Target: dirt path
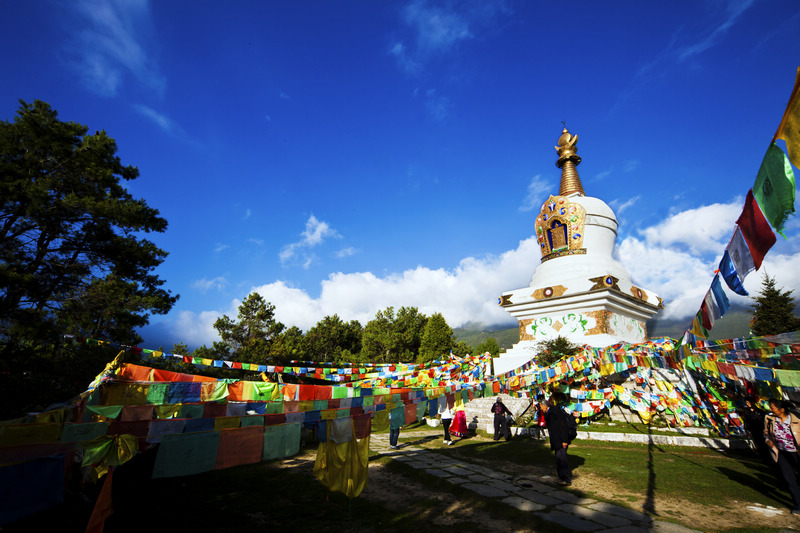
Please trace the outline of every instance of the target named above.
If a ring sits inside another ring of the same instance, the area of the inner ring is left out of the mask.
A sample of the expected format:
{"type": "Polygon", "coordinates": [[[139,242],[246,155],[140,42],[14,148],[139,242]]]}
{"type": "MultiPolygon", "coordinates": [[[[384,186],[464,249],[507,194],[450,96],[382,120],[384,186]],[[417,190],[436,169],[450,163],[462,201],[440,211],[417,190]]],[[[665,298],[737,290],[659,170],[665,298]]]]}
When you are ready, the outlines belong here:
{"type": "MultiPolygon", "coordinates": [[[[484,510],[467,507],[451,492],[432,488],[417,479],[391,471],[379,462],[370,461],[368,486],[358,498],[379,504],[400,514],[414,513],[414,518],[438,527],[458,526],[482,530],[516,532],[535,531],[530,526],[492,517],[484,510]],[[418,505],[424,500],[435,501],[436,505],[418,505]]],[[[800,518],[791,515],[787,509],[777,509],[747,502],[734,502],[730,505],[698,505],[688,499],[656,495],[652,514],[653,520],[674,520],[690,528],[705,531],[718,531],[739,528],[789,530],[800,531],[800,518]]],[[[613,499],[616,504],[641,511],[646,502],[644,494],[627,492],[601,476],[585,473],[574,478],[571,489],[592,498],[613,499]]],[[[553,474],[551,466],[526,466],[524,476],[520,475],[519,465],[504,461],[487,461],[471,457],[463,457],[466,461],[505,473],[514,478],[551,479],[553,474]]],[[[312,451],[294,459],[291,467],[311,471],[315,455],[312,451]]]]}

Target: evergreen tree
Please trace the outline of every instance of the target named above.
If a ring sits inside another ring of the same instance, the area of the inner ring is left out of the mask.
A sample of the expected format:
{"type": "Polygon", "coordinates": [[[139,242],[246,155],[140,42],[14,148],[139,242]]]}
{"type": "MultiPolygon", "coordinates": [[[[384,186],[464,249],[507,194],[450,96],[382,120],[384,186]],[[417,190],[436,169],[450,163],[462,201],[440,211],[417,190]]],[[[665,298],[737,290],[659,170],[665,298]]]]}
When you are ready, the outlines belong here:
{"type": "Polygon", "coordinates": [[[418,362],[426,362],[447,357],[453,348],[455,343],[452,329],[447,323],[445,319],[441,313],[434,313],[427,321],[425,325],[420,347],[418,362]]]}
{"type": "Polygon", "coordinates": [[[463,341],[457,341],[452,349],[453,354],[460,357],[464,357],[472,354],[476,350],[472,346],[463,341]]]}
{"type": "Polygon", "coordinates": [[[476,350],[478,354],[483,354],[487,352],[496,357],[500,353],[500,348],[496,340],[492,337],[488,337],[483,343],[479,344],[476,350]]]}
{"type": "Polygon", "coordinates": [[[547,367],[567,356],[574,355],[580,349],[566,338],[561,335],[555,338],[542,341],[538,344],[540,352],[536,357],[537,364],[541,367],[547,367]]]}
{"type": "Polygon", "coordinates": [[[796,317],[794,313],[795,304],[791,295],[793,290],[784,291],[776,287],[775,278],[768,276],[765,271],[762,281],[762,289],[759,296],[754,297],[755,303],[753,307],[753,317],[751,321],[751,331],[754,336],[761,336],[774,335],[800,329],[800,318],[796,317]]]}
{"type": "Polygon", "coordinates": [[[259,294],[254,291],[239,305],[237,321],[225,315],[215,321],[214,326],[222,340],[213,343],[211,349],[203,346],[194,351],[194,356],[215,359],[229,359],[235,361],[262,364],[272,364],[281,363],[287,358],[280,337],[286,327],[274,319],[275,306],[268,302],[259,294]]]}
{"type": "Polygon", "coordinates": [[[121,183],[138,178],[138,168],[121,164],[115,141],[102,130],[89,135],[87,126],[59,120],[56,112],[47,103],[37,100],[30,104],[22,102],[14,122],[0,121],[0,340],[5,358],[28,340],[38,343],[54,342],[61,333],[69,332],[88,337],[130,344],[142,342],[134,329],[146,325],[151,313],[166,314],[178,298],[160,287],[165,283],[151,272],[166,259],[167,253],[139,235],[166,231],[167,221],[142,200],[133,198],[121,183]]]}
{"type": "Polygon", "coordinates": [[[419,312],[416,307],[402,307],[395,315],[394,308],[390,306],[386,309],[378,312],[375,319],[367,323],[363,330],[362,343],[362,351],[367,360],[378,363],[412,362],[418,357],[427,317],[419,312]]]}
{"type": "MultiPolygon", "coordinates": [[[[133,198],[124,185],[139,176],[138,168],[121,164],[116,143],[104,130],[90,134],[86,125],[59,120],[57,112],[47,103],[37,100],[32,103],[21,102],[14,121],[0,121],[0,387],[4,392],[4,401],[0,405],[0,420],[45,408],[51,403],[65,401],[85,390],[88,383],[116,356],[117,349],[62,339],[65,334],[132,345],[142,342],[135,329],[147,324],[151,314],[166,314],[177,300],[154,272],[168,254],[143,236],[167,230],[167,221],[142,199],[133,198]]],[[[139,359],[128,353],[125,358],[139,359]]]]}
{"type": "MultiPolygon", "coordinates": [[[[361,352],[362,334],[362,327],[358,321],[353,320],[348,323],[342,321],[338,315],[334,314],[333,316],[326,316],[306,333],[306,347],[311,360],[321,362],[343,361],[343,353],[353,354],[361,352]]],[[[349,354],[346,359],[350,358],[349,354]]]]}

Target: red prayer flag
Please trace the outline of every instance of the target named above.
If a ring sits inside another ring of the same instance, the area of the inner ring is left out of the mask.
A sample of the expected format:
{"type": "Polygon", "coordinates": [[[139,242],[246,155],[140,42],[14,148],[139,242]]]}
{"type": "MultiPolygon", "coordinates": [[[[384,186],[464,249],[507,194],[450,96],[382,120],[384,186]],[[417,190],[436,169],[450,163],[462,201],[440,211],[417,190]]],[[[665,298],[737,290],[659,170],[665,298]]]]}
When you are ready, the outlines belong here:
{"type": "Polygon", "coordinates": [[[708,330],[712,329],[713,323],[706,301],[704,300],[701,306],[700,310],[702,322],[703,327],[708,330]]]}
{"type": "Polygon", "coordinates": [[[750,250],[756,270],[760,268],[763,258],[776,241],[776,236],[755,200],[752,189],[747,196],[744,208],[737,222],[750,250]]]}
{"type": "Polygon", "coordinates": [[[86,533],[102,533],[105,525],[105,520],[113,514],[112,491],[113,466],[110,467],[102,488],[98,497],[86,528],[86,533]]]}

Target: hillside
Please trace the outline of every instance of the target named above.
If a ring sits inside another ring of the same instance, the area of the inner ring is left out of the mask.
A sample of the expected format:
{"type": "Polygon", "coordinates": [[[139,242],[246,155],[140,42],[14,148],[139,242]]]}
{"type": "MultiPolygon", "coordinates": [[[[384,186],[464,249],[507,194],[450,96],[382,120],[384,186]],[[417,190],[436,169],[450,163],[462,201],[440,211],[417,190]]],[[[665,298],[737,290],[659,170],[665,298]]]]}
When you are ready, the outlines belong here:
{"type": "Polygon", "coordinates": [[[487,338],[491,337],[495,339],[502,350],[510,349],[519,339],[519,331],[517,326],[509,328],[503,325],[497,326],[483,326],[476,324],[468,324],[464,327],[460,328],[454,328],[454,333],[458,341],[462,341],[472,346],[473,348],[484,342],[487,338]]]}
{"type": "MultiPolygon", "coordinates": [[[[713,340],[748,337],[750,330],[750,321],[752,317],[752,312],[744,307],[739,309],[733,309],[720,319],[715,322],[714,327],[710,332],[709,338],[713,340]]],[[[691,325],[692,319],[687,318],[676,320],[668,320],[656,319],[647,322],[647,330],[649,338],[664,337],[680,338],[691,325]]]]}

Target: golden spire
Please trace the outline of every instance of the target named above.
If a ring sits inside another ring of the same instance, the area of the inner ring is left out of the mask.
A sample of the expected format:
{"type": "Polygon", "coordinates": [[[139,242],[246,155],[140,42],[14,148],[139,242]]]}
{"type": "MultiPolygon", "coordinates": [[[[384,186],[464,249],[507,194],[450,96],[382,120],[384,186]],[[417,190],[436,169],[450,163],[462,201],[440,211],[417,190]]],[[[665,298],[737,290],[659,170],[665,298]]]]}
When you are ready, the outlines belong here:
{"type": "Polygon", "coordinates": [[[585,195],[580,179],[577,172],[577,166],[581,161],[581,157],[577,155],[577,145],[578,135],[571,135],[565,126],[555,148],[559,156],[555,166],[562,169],[559,195],[564,196],[575,193],[579,193],[585,195]]]}

